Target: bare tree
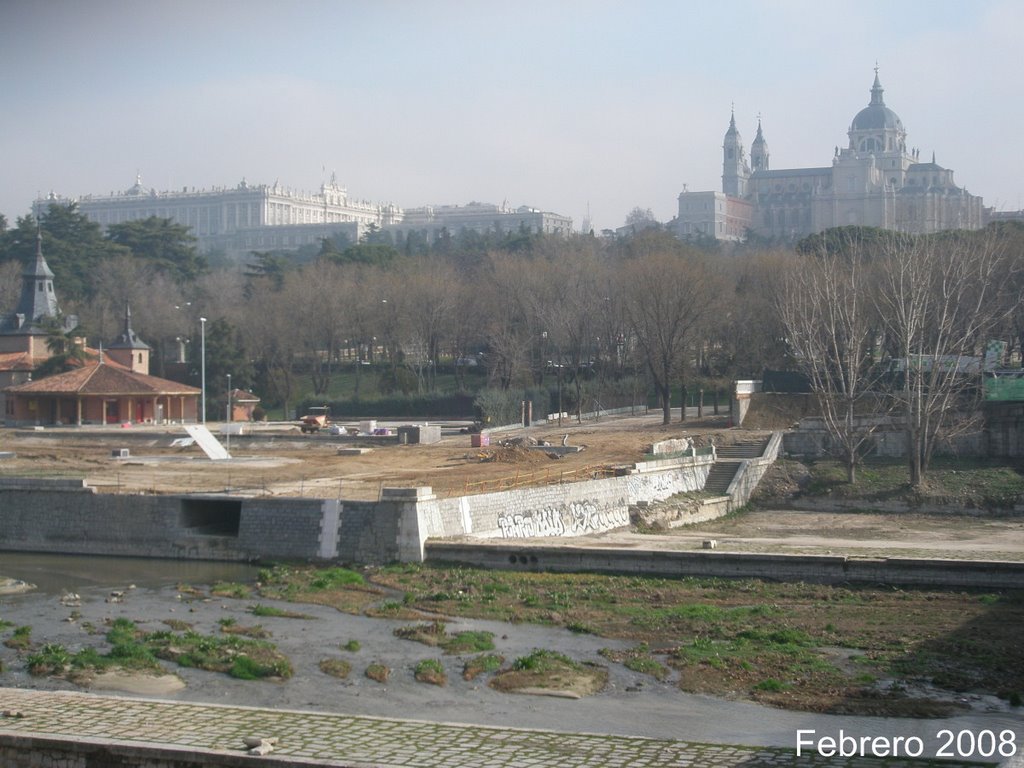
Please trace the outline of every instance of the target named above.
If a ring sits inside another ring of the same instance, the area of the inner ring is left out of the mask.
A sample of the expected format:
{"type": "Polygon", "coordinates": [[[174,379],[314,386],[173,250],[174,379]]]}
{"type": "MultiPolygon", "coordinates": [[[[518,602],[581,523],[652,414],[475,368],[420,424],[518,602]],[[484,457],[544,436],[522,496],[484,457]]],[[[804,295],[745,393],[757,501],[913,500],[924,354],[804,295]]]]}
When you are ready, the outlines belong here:
{"type": "Polygon", "coordinates": [[[403,326],[402,342],[403,362],[416,375],[418,388],[422,391],[434,388],[435,377],[442,347],[453,335],[459,287],[457,275],[449,265],[405,260],[400,267],[392,289],[401,312],[408,320],[403,326]]]}
{"type": "Polygon", "coordinates": [[[871,437],[877,426],[879,412],[885,409],[885,401],[876,390],[881,366],[874,359],[878,321],[872,296],[872,264],[870,256],[858,243],[848,242],[840,248],[830,244],[804,256],[788,270],[780,299],[780,313],[795,364],[809,378],[833,451],[845,464],[849,483],[855,482],[857,465],[872,447],[871,437]]]}
{"type": "Polygon", "coordinates": [[[918,487],[923,481],[939,439],[971,426],[970,415],[975,413],[980,390],[982,350],[993,328],[1004,319],[1010,305],[1000,297],[1009,281],[1011,267],[1003,241],[995,232],[978,233],[947,233],[938,236],[911,238],[894,234],[886,240],[881,264],[877,302],[883,325],[901,371],[901,385],[891,393],[903,416],[911,486],[918,487]]]}
{"type": "Polygon", "coordinates": [[[6,262],[0,263],[0,316],[14,312],[19,298],[22,286],[22,281],[21,277],[24,270],[23,266],[16,258],[6,262]]]}
{"type": "Polygon", "coordinates": [[[328,260],[318,260],[302,268],[296,276],[304,287],[304,299],[294,307],[295,333],[303,343],[305,356],[309,362],[314,394],[323,395],[329,391],[340,346],[344,337],[343,327],[344,299],[342,291],[343,277],[343,268],[328,260]]]}
{"type": "Polygon", "coordinates": [[[298,336],[294,313],[296,305],[304,299],[304,286],[297,272],[288,274],[280,291],[276,290],[271,282],[263,282],[253,287],[249,306],[248,321],[242,327],[248,349],[252,350],[265,385],[282,405],[285,417],[289,418],[289,412],[296,385],[296,364],[301,354],[302,342],[298,336]]]}
{"type": "Polygon", "coordinates": [[[625,265],[623,278],[626,286],[626,312],[641,355],[650,373],[663,410],[663,425],[671,424],[671,384],[676,374],[683,370],[692,356],[693,345],[700,337],[703,326],[710,320],[709,315],[720,290],[711,272],[694,252],[676,254],[668,252],[659,252],[640,257],[625,265]]]}

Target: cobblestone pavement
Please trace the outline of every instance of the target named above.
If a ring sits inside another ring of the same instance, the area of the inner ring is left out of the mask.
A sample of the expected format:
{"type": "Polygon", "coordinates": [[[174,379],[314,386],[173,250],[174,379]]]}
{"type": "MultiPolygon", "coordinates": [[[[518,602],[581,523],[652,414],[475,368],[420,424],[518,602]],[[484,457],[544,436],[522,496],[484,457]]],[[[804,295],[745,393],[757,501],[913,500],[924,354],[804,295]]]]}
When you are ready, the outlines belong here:
{"type": "Polygon", "coordinates": [[[910,768],[931,765],[959,768],[989,764],[895,758],[826,758],[786,749],[716,745],[682,741],[432,723],[343,715],[114,697],[70,692],[45,692],[0,687],[0,735],[56,737],[118,743],[123,742],[184,751],[210,751],[243,755],[245,737],[278,738],[273,756],[320,765],[372,765],[378,768],[535,768],[554,766],[561,768],[666,768],[688,766],[695,768],[773,768],[783,766],[843,768],[910,768]]]}

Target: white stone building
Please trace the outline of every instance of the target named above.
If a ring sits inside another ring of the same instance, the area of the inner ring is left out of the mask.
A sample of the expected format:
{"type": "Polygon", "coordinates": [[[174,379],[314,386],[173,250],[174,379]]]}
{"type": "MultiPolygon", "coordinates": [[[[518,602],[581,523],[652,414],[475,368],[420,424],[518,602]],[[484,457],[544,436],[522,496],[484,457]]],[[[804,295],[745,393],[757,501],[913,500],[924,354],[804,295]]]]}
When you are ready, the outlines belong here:
{"type": "Polygon", "coordinates": [[[918,149],[908,149],[903,121],[884,103],[882,87],[876,70],[870,101],[851,121],[846,148],[837,146],[830,166],[774,170],[760,120],[748,159],[733,115],[723,141],[722,192],[681,192],[675,230],[683,238],[706,234],[722,240],[742,240],[747,230],[759,236],[791,240],[830,228],[851,225],[876,227],[913,233],[932,233],[949,229],[980,229],[988,220],[981,198],[954,184],[953,171],[938,165],[933,154],[931,162],[921,162],[918,149]]]}
{"type": "Polygon", "coordinates": [[[244,180],[233,188],[194,189],[186,187],[178,191],[160,191],[142,186],[141,177],[128,190],[103,196],[87,195],[73,200],[52,194],[33,203],[37,218],[52,203],[76,203],[81,214],[102,226],[154,217],[170,219],[191,229],[201,252],[221,251],[231,260],[244,260],[251,251],[293,250],[307,244],[318,244],[323,238],[343,233],[354,244],[370,226],[403,235],[414,230],[434,241],[444,229],[454,235],[463,230],[504,233],[524,230],[533,233],[568,234],[572,231],[572,218],[524,206],[517,208],[475,202],[465,206],[432,206],[403,210],[395,204],[354,200],[333,176],[317,193],[300,192],[278,185],[250,185],[244,180]]]}

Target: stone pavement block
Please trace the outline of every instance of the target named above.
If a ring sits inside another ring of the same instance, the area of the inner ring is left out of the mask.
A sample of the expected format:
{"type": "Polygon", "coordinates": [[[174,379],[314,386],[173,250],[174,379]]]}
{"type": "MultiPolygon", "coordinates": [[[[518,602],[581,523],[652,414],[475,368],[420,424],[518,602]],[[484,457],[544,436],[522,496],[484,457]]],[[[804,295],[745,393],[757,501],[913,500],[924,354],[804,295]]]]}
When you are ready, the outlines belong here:
{"type": "MultiPolygon", "coordinates": [[[[67,754],[40,762],[40,754],[34,753],[32,767],[53,768],[77,762],[66,757],[84,744],[108,744],[143,752],[175,753],[182,764],[200,766],[245,765],[243,737],[255,735],[280,738],[272,754],[259,760],[267,765],[322,766],[353,768],[368,764],[383,768],[547,768],[555,765],[585,768],[791,768],[923,768],[936,762],[910,759],[828,758],[806,754],[798,758],[794,750],[707,744],[679,741],[416,722],[359,716],[135,699],[68,692],[47,692],[0,688],[0,713],[18,713],[22,716],[0,716],[0,766],[29,764],[15,761],[18,737],[45,741],[50,754],[55,741],[66,746],[67,754]]],[[[986,764],[942,761],[943,768],[964,768],[986,764]]]]}

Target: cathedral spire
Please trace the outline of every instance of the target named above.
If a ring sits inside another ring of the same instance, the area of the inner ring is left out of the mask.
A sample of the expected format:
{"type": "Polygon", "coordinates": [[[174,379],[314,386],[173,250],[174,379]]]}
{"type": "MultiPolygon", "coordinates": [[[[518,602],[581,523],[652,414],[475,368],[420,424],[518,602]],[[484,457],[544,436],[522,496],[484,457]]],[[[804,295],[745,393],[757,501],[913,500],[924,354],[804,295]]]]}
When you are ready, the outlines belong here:
{"type": "Polygon", "coordinates": [[[883,96],[884,90],[880,82],[877,63],[876,62],[875,71],[875,75],[873,85],[871,91],[871,99],[869,105],[885,106],[883,96]]]}
{"type": "Polygon", "coordinates": [[[760,113],[758,117],[757,132],[754,140],[751,146],[751,163],[753,171],[765,170],[769,170],[769,153],[768,146],[763,134],[760,113]]]}
{"type": "Polygon", "coordinates": [[[729,127],[725,135],[723,145],[723,163],[722,190],[725,194],[737,197],[744,197],[746,193],[746,187],[750,172],[746,159],[742,138],[736,126],[734,104],[730,116],[729,127]]]}

